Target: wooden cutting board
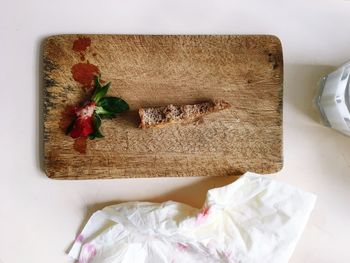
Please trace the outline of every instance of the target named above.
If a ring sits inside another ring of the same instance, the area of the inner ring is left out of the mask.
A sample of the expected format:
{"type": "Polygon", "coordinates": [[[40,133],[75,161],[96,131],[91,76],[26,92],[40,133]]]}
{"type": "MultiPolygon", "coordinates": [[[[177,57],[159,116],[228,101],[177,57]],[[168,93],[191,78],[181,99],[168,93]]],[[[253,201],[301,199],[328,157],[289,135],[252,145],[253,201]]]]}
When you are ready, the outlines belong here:
{"type": "Polygon", "coordinates": [[[79,179],[178,176],[213,176],[240,175],[247,171],[262,173],[273,173],[281,169],[283,163],[282,154],[282,115],[283,61],[281,43],[277,37],[264,35],[255,36],[229,35],[181,36],[107,35],[61,35],[49,37],[43,43],[44,85],[44,149],[45,169],[48,177],[58,179],[79,179]],[[121,97],[129,103],[130,111],[110,120],[103,120],[102,130],[106,138],[86,141],[86,154],[80,153],[83,140],[76,141],[63,133],[66,123],[65,114],[70,105],[77,105],[86,95],[86,83],[79,77],[71,75],[73,67],[81,67],[100,72],[103,80],[112,82],[108,95],[121,97]],[[202,121],[189,124],[176,124],[160,128],[143,130],[138,128],[139,120],[137,109],[141,107],[196,103],[207,99],[224,99],[233,105],[231,109],[206,116],[202,121]]]}

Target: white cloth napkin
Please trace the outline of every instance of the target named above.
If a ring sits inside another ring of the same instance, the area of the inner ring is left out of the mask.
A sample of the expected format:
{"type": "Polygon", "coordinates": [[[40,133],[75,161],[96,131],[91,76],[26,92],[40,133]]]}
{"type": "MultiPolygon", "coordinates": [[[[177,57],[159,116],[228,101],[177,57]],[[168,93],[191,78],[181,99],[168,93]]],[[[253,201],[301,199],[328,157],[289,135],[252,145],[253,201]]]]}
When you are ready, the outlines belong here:
{"type": "Polygon", "coordinates": [[[77,238],[69,254],[81,263],[160,263],[221,262],[244,263],[283,263],[288,261],[305,226],[316,201],[315,195],[307,193],[286,184],[252,173],[247,173],[233,183],[224,187],[209,190],[202,209],[197,209],[181,203],[170,201],[162,203],[136,202],[130,202],[109,206],[93,214],[81,233],[77,238]]]}

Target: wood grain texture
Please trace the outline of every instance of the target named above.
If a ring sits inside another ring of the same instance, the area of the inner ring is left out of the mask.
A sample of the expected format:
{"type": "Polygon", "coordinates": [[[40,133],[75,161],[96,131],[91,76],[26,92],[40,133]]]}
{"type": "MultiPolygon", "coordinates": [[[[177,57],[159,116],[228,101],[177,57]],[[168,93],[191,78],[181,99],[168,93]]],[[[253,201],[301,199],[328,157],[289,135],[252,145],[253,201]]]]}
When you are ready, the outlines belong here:
{"type": "Polygon", "coordinates": [[[81,62],[82,57],[72,50],[73,41],[77,39],[78,35],[61,35],[50,37],[44,41],[43,57],[44,65],[44,139],[45,171],[50,178],[63,179],[123,178],[132,177],[187,176],[211,176],[240,175],[247,171],[262,173],[273,173],[281,169],[283,163],[282,152],[282,112],[283,66],[281,42],[275,36],[152,36],[130,35],[88,35],[91,40],[91,45],[84,54],[84,59],[99,67],[103,79],[113,82],[108,95],[121,97],[129,103],[131,111],[120,115],[115,119],[103,121],[102,128],[105,138],[88,142],[87,154],[81,154],[72,149],[74,141],[60,129],[61,114],[67,106],[77,104],[84,95],[84,89],[72,78],[71,67],[75,64],[81,62]],[[209,99],[224,99],[232,105],[230,109],[205,116],[203,122],[184,125],[176,124],[162,128],[142,130],[138,128],[139,120],[137,111],[140,107],[163,106],[170,104],[194,104],[209,99]]]}

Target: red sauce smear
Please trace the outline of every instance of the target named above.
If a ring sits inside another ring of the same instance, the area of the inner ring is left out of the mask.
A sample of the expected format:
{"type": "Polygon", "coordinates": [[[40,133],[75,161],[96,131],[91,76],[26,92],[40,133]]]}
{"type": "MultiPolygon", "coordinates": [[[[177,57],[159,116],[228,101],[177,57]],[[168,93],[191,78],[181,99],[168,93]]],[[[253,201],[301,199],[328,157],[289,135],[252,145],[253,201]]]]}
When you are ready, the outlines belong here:
{"type": "Polygon", "coordinates": [[[89,62],[87,63],[79,63],[72,66],[71,70],[74,80],[80,83],[86,88],[88,89],[92,88],[93,81],[95,76],[99,74],[99,69],[94,65],[89,63],[89,62]]]}
{"type": "Polygon", "coordinates": [[[77,52],[84,52],[91,44],[91,39],[87,37],[80,37],[74,41],[73,46],[73,50],[77,52]]]}
{"type": "MultiPolygon", "coordinates": [[[[87,89],[91,89],[93,85],[93,81],[95,76],[99,74],[99,70],[97,66],[90,64],[88,60],[87,63],[78,63],[72,66],[71,71],[74,80],[78,82],[83,85],[83,87],[87,89]]],[[[83,62],[85,59],[85,52],[91,44],[91,39],[87,37],[80,37],[74,41],[72,49],[76,52],[80,53],[80,58],[83,62]]],[[[69,105],[62,111],[59,125],[61,129],[65,132],[72,121],[74,117],[74,111],[75,107],[69,105]]],[[[73,148],[80,153],[85,154],[87,150],[87,137],[81,137],[74,140],[73,148]]]]}
{"type": "Polygon", "coordinates": [[[61,113],[61,118],[59,124],[60,129],[65,133],[68,127],[71,123],[75,115],[74,112],[75,107],[71,105],[69,105],[65,107],[61,113]]]}
{"type": "Polygon", "coordinates": [[[87,137],[82,137],[75,139],[74,144],[73,146],[74,150],[78,151],[80,153],[85,154],[87,149],[87,137]]]}

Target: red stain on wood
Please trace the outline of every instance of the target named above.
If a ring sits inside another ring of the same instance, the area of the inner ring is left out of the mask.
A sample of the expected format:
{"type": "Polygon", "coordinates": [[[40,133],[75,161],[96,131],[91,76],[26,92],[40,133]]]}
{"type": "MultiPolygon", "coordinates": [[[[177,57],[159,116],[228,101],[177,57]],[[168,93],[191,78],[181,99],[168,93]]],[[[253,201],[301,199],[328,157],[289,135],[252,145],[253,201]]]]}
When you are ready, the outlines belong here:
{"type": "Polygon", "coordinates": [[[92,87],[93,81],[95,76],[99,74],[99,69],[94,65],[88,62],[86,63],[79,63],[72,66],[71,71],[73,77],[75,81],[79,82],[81,84],[86,88],[89,89],[92,87]]]}
{"type": "Polygon", "coordinates": [[[80,37],[74,41],[73,44],[73,50],[77,52],[84,52],[91,44],[91,39],[87,37],[80,37]]]}
{"type": "Polygon", "coordinates": [[[71,105],[69,105],[65,107],[61,113],[61,117],[59,122],[59,126],[61,130],[65,133],[68,127],[72,122],[75,115],[75,107],[71,105]]]}
{"type": "Polygon", "coordinates": [[[74,144],[73,146],[74,150],[78,151],[80,153],[85,154],[87,150],[87,137],[82,137],[75,139],[74,144]]]}
{"type": "MultiPolygon", "coordinates": [[[[99,74],[99,70],[97,66],[89,63],[89,61],[86,63],[78,63],[72,66],[71,71],[74,80],[82,84],[84,88],[88,89],[92,88],[94,77],[99,74]]],[[[72,122],[76,116],[77,107],[69,105],[61,112],[61,118],[59,122],[59,126],[62,131],[66,132],[68,127],[72,122]]],[[[80,58],[83,62],[85,59],[85,52],[91,44],[91,39],[87,37],[78,37],[73,43],[72,49],[80,54],[80,58]]],[[[87,137],[83,136],[85,137],[80,137],[74,140],[73,148],[80,153],[85,154],[87,147],[87,137]]]]}

